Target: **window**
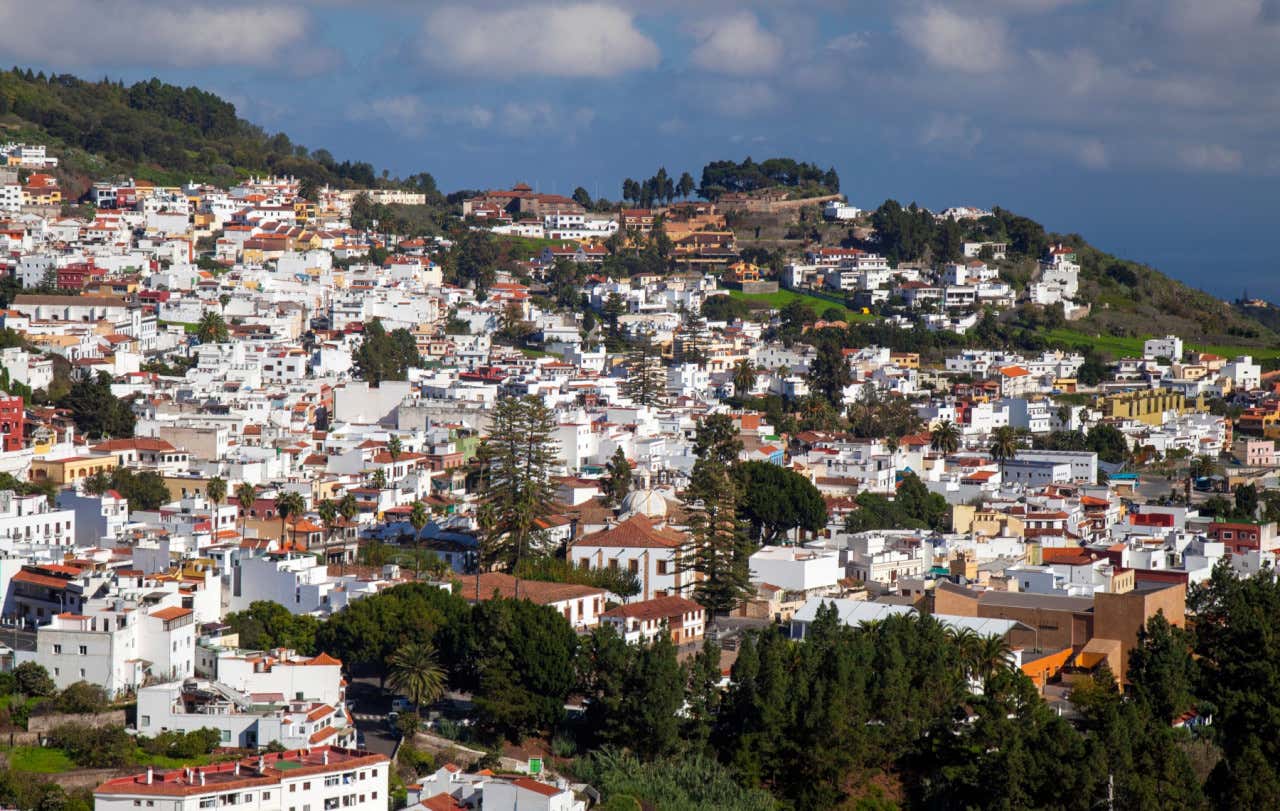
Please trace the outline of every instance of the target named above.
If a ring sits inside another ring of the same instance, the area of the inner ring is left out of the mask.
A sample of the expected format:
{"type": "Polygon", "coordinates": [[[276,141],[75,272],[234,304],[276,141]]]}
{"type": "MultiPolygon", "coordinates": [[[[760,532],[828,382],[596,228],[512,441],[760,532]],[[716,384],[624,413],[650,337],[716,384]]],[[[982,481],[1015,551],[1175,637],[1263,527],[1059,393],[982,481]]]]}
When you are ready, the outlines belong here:
{"type": "Polygon", "coordinates": [[[231,732],[229,729],[221,730],[221,739],[223,743],[230,742],[231,738],[231,732]]]}
{"type": "Polygon", "coordinates": [[[53,654],[62,654],[62,646],[59,644],[53,644],[53,654]]]}
{"type": "Polygon", "coordinates": [[[151,721],[149,715],[141,715],[141,726],[145,727],[150,726],[151,721]]]}
{"type": "Polygon", "coordinates": [[[324,806],[325,811],[331,811],[340,807],[340,802],[338,798],[334,797],[335,798],[328,798],[324,800],[324,806]]]}
{"type": "Polygon", "coordinates": [[[86,678],[86,669],[84,668],[80,668],[79,671],[79,676],[82,680],[86,678]]]}
{"type": "Polygon", "coordinates": [[[78,648],[78,652],[80,656],[85,656],[88,654],[87,645],[79,645],[78,648]]]}
{"type": "Polygon", "coordinates": [[[337,785],[341,782],[338,776],[334,775],[325,778],[324,783],[325,786],[333,786],[337,785]]]}
{"type": "Polygon", "coordinates": [[[668,561],[664,560],[657,560],[656,563],[656,570],[657,574],[662,575],[668,574],[668,561]]]}
{"type": "Polygon", "coordinates": [[[269,800],[271,797],[271,792],[265,790],[262,794],[262,800],[265,801],[269,800]]]}
{"type": "MultiPolygon", "coordinates": [[[[292,792],[296,792],[297,788],[297,784],[295,783],[289,785],[289,791],[292,792]]],[[[294,811],[293,807],[292,809],[291,807],[290,811],[294,811]]]]}
{"type": "Polygon", "coordinates": [[[639,562],[636,558],[628,561],[628,571],[633,574],[637,574],[639,571],[639,562]]]}
{"type": "Polygon", "coordinates": [[[54,673],[55,677],[59,676],[60,674],[60,668],[55,667],[54,669],[54,673]]]}
{"type": "Polygon", "coordinates": [[[311,785],[310,781],[307,781],[303,783],[302,787],[304,791],[306,790],[310,790],[311,786],[311,785]]]}

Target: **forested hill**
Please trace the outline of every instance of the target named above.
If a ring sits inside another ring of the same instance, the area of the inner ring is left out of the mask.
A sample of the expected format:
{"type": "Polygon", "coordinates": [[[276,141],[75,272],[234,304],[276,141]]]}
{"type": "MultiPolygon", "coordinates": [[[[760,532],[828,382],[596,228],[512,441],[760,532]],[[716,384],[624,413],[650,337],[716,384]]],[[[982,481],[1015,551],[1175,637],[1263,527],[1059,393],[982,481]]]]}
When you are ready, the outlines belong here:
{"type": "Polygon", "coordinates": [[[235,106],[214,94],[194,87],[182,88],[153,79],[128,86],[105,79],[91,83],[67,74],[51,76],[17,68],[0,72],[0,139],[48,144],[62,160],[61,173],[73,195],[93,179],[119,174],[173,185],[191,179],[222,183],[252,173],[290,174],[318,184],[369,188],[380,181],[371,163],[336,160],[325,149],[309,150],[282,133],[271,135],[237,115],[235,106]]]}
{"type": "Polygon", "coordinates": [[[1051,245],[1061,244],[1074,250],[1080,267],[1078,300],[1093,307],[1087,318],[1070,325],[1086,335],[1138,338],[1158,334],[1173,334],[1203,343],[1247,347],[1274,347],[1280,339],[1273,327],[1251,313],[1176,280],[1147,265],[1119,258],[1094,247],[1078,234],[1049,233],[1039,222],[998,207],[989,215],[976,220],[938,220],[925,209],[888,200],[870,214],[870,246],[880,251],[893,262],[961,260],[964,241],[992,241],[1008,245],[1007,259],[993,262],[1004,280],[1020,291],[1037,277],[1037,263],[1051,245]]]}

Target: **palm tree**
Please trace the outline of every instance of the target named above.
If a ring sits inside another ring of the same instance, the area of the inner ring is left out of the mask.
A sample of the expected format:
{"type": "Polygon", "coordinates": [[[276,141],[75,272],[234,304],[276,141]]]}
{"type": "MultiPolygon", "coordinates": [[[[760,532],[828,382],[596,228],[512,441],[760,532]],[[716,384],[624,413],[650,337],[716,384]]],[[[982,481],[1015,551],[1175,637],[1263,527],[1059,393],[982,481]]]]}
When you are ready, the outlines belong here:
{"type": "Polygon", "coordinates": [[[985,693],[987,684],[1000,672],[1012,668],[1011,649],[1005,638],[998,635],[991,635],[980,638],[974,650],[974,661],[976,672],[982,679],[985,693]]]}
{"type": "Polygon", "coordinates": [[[249,512],[256,499],[257,489],[255,485],[247,482],[242,482],[235,490],[236,498],[240,507],[242,517],[241,528],[241,536],[243,537],[245,533],[249,512]]]}
{"type": "Polygon", "coordinates": [[[959,449],[960,433],[958,426],[948,420],[942,420],[930,431],[930,445],[933,450],[944,455],[949,455],[954,453],[959,449]]]}
{"type": "Polygon", "coordinates": [[[206,496],[215,508],[225,499],[227,492],[227,482],[221,477],[215,476],[208,481],[206,488],[206,496]]]}
{"type": "Polygon", "coordinates": [[[429,516],[424,504],[420,501],[415,501],[411,509],[409,517],[409,522],[413,528],[415,533],[414,542],[418,542],[421,530],[425,527],[429,520],[429,516]]]}
{"type": "Polygon", "coordinates": [[[957,651],[957,660],[961,670],[962,677],[967,681],[972,678],[977,669],[977,652],[979,637],[973,629],[965,627],[948,626],[947,634],[957,651]]]}
{"type": "Polygon", "coordinates": [[[756,383],[756,370],[749,359],[742,359],[735,366],[732,380],[736,397],[743,398],[749,396],[756,383]]]}
{"type": "Polygon", "coordinates": [[[371,483],[375,488],[380,490],[385,488],[387,484],[387,479],[385,471],[378,467],[371,476],[371,483]]]}
{"type": "Polygon", "coordinates": [[[338,507],[331,499],[323,499],[317,506],[317,513],[326,528],[326,546],[331,540],[333,531],[338,515],[338,507]]]}
{"type": "Polygon", "coordinates": [[[398,436],[391,436],[386,445],[387,452],[390,456],[393,463],[399,458],[402,452],[402,446],[401,441],[398,436]]]}
{"type": "Polygon", "coordinates": [[[1191,459],[1189,466],[1189,474],[1192,479],[1199,479],[1214,475],[1217,470],[1217,464],[1209,455],[1199,455],[1191,459]]]}
{"type": "Polygon", "coordinates": [[[1001,426],[992,433],[992,442],[990,448],[990,454],[1000,465],[1001,480],[1003,478],[1005,461],[1014,457],[1019,447],[1019,439],[1015,430],[1008,426],[1001,426]]]}
{"type": "Polygon", "coordinates": [[[420,717],[423,707],[431,704],[443,695],[446,682],[446,674],[438,661],[435,648],[429,641],[405,643],[388,658],[388,684],[396,691],[404,695],[415,704],[417,712],[420,717]]]}
{"type": "Polygon", "coordinates": [[[281,543],[283,547],[287,543],[286,528],[287,517],[294,516],[295,520],[305,511],[305,503],[303,497],[297,492],[290,491],[280,493],[276,498],[274,504],[281,521],[281,543]]]}
{"type": "Polygon", "coordinates": [[[359,506],[355,495],[350,492],[346,492],[337,504],[338,513],[343,517],[349,521],[354,519],[359,513],[359,506]]]}

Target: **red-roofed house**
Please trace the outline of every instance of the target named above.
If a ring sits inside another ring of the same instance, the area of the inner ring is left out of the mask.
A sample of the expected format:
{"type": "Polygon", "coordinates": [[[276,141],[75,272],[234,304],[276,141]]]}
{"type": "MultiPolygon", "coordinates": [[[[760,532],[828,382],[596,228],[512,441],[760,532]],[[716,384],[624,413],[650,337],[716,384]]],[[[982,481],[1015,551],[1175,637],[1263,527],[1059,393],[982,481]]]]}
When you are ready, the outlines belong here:
{"type": "Polygon", "coordinates": [[[580,567],[596,569],[622,569],[636,576],[640,582],[640,591],[635,599],[646,600],[656,597],[679,594],[688,584],[693,574],[682,572],[679,563],[682,551],[688,542],[687,534],[656,525],[644,514],[637,513],[614,527],[585,536],[574,543],[569,551],[569,559],[580,567]]]}

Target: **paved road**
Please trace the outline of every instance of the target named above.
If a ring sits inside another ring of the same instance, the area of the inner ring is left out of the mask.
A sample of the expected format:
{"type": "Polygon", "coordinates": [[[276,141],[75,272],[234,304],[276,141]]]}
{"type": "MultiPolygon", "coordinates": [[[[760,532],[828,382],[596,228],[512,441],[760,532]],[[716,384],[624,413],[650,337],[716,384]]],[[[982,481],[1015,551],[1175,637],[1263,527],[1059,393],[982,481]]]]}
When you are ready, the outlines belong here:
{"type": "Polygon", "coordinates": [[[348,686],[347,695],[356,727],[363,734],[365,750],[382,754],[391,755],[398,741],[398,737],[387,725],[386,716],[390,709],[391,695],[380,688],[376,679],[354,679],[348,686]]]}
{"type": "Polygon", "coordinates": [[[14,650],[23,651],[36,651],[36,634],[35,630],[20,629],[15,626],[0,626],[0,643],[14,650]]]}

